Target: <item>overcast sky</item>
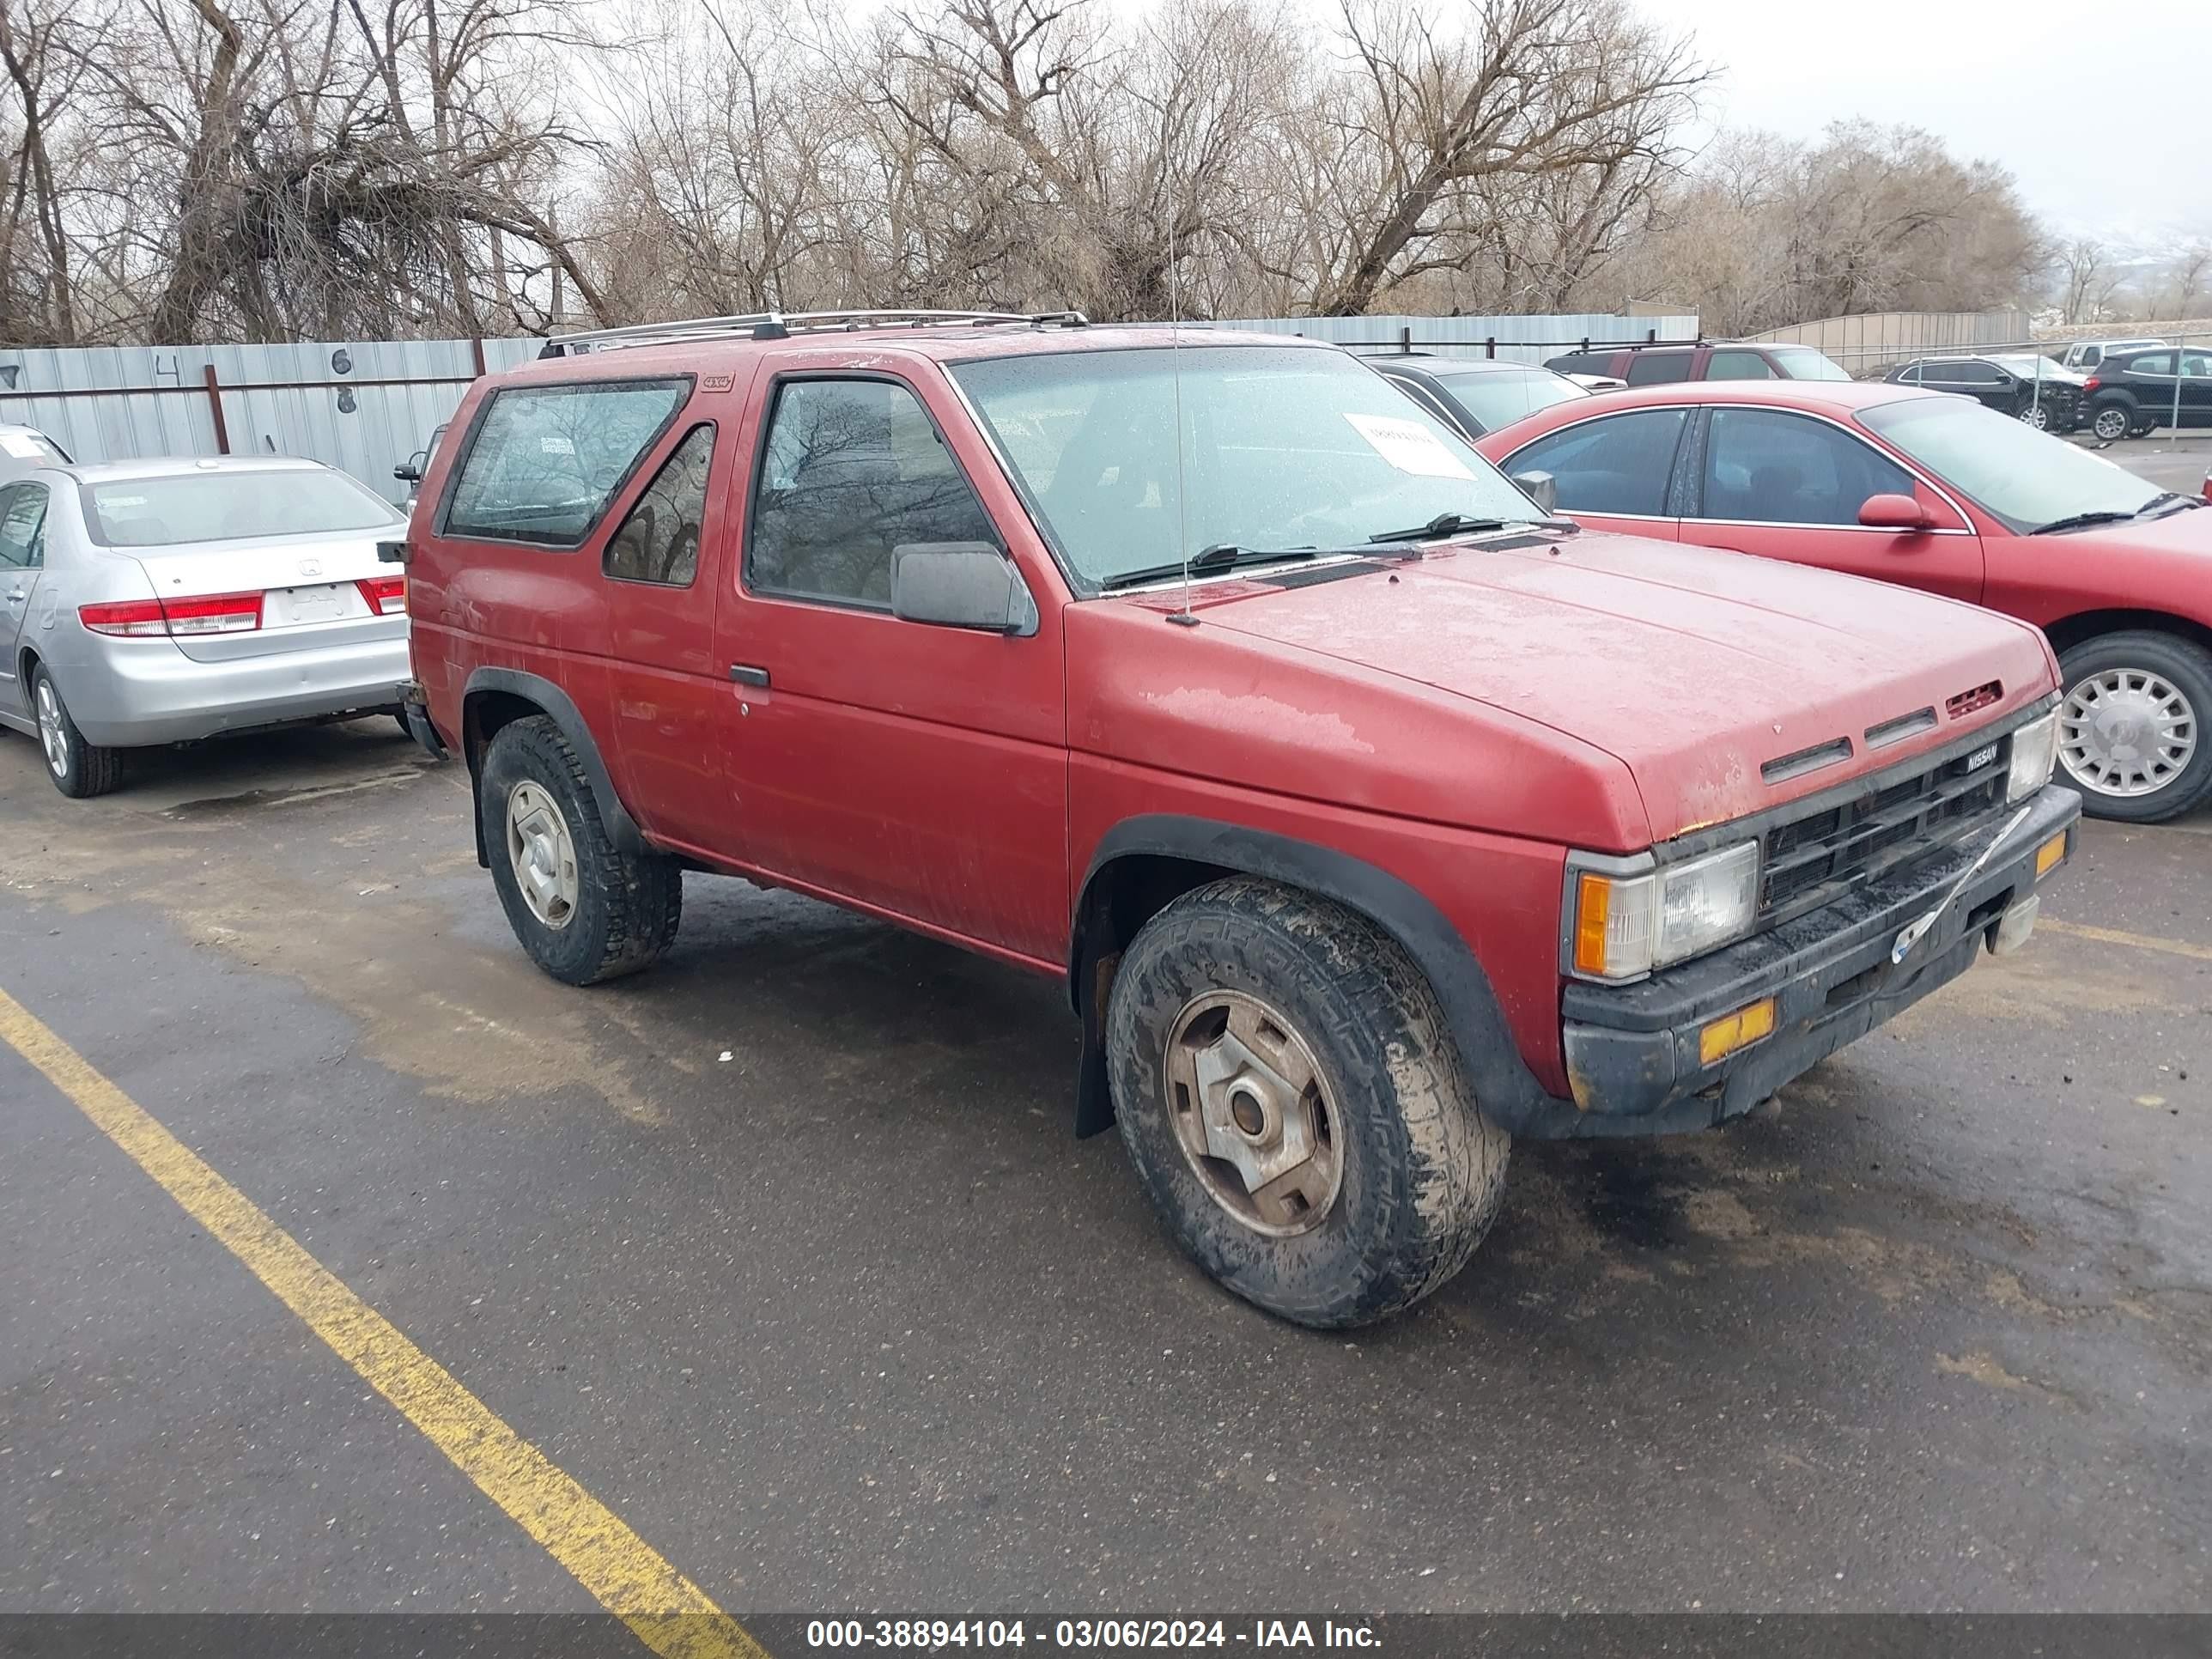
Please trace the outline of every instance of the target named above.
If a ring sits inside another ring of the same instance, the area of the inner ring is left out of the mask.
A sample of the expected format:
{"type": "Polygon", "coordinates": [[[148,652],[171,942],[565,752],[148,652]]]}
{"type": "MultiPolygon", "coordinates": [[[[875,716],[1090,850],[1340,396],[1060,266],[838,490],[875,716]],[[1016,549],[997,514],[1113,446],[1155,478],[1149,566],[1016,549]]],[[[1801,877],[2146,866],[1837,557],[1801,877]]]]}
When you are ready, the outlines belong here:
{"type": "Polygon", "coordinates": [[[1702,53],[1725,66],[1711,110],[1723,122],[1811,137],[1830,121],[1856,116],[1929,128],[1963,157],[1992,159],[2014,173],[2027,207],[2057,229],[2149,245],[2212,232],[2212,0],[1831,0],[1817,4],[1772,0],[1634,0],[1648,17],[1693,33],[1702,53]],[[2174,82],[2171,97],[2156,91],[2161,72],[2174,82]]]}

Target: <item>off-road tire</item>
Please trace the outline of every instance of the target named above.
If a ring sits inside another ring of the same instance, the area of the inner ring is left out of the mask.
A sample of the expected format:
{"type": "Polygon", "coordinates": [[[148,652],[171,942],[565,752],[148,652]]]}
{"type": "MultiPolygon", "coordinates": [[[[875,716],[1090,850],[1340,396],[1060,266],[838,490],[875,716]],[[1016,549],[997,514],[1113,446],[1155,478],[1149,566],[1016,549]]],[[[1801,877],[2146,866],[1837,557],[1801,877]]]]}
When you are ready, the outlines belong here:
{"type": "Polygon", "coordinates": [[[65,759],[64,769],[58,772],[45,751],[43,726],[40,732],[41,761],[47,775],[63,795],[78,799],[99,796],[115,789],[123,779],[125,750],[94,744],[82,735],[61,696],[59,688],[42,664],[33,665],[30,674],[31,707],[34,720],[38,720],[41,686],[50,690],[58,715],[65,759]]]}
{"type": "Polygon", "coordinates": [[[1316,1328],[1356,1327],[1409,1307],[1445,1284],[1467,1263],[1501,1206],[1510,1137],[1483,1117],[1432,988],[1398,945],[1369,921],[1339,905],[1274,883],[1234,877],[1195,890],[1169,904],[1143,927],[1124,956],[1111,993],[1104,1035],[1121,1134],[1141,1183],[1176,1243],[1205,1271],[1237,1295],[1285,1319],[1316,1328]],[[1239,990],[1271,1004],[1293,1022],[1326,1080],[1343,1144],[1341,1188],[1319,1225],[1291,1237],[1270,1237],[1233,1217],[1199,1179],[1169,1116],[1163,1049],[1182,1009],[1210,990],[1239,990]]]}
{"type": "Polygon", "coordinates": [[[2113,669],[2140,668],[2165,677],[2187,698],[2197,726],[2196,750],[2178,778],[2151,793],[2129,797],[2102,794],[2080,783],[2062,763],[2056,773],[2059,781],[2081,789],[2085,812],[2091,816],[2138,823],[2164,823],[2190,811],[2212,798],[2212,652],[2190,640],[2153,629],[2128,629],[2093,637],[2069,648],[2061,657],[2062,684],[2069,693],[2086,676],[2113,669]]]}
{"type": "Polygon", "coordinates": [[[605,830],[592,791],[573,749],[551,718],[535,716],[514,721],[497,731],[484,756],[478,781],[477,807],[495,887],[514,932],[533,962],[552,978],[574,985],[588,985],[638,972],[662,956],[678,934],[682,906],[682,871],[675,860],[659,854],[617,850],[605,830]],[[554,799],[577,857],[578,892],[573,913],[562,927],[550,927],[533,915],[521,891],[508,853],[507,815],[511,791],[522,781],[533,781],[554,799]]]}

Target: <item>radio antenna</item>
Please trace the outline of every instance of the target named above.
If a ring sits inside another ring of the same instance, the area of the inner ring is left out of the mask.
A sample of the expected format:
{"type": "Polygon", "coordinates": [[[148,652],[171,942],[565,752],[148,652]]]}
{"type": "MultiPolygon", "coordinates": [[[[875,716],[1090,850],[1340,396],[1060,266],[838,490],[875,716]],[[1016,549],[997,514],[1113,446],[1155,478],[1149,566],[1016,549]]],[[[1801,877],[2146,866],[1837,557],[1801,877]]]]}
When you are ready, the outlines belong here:
{"type": "Polygon", "coordinates": [[[1198,625],[1191,607],[1191,552],[1187,523],[1182,407],[1181,399],[1179,357],[1181,316],[1179,270],[1175,237],[1175,207],[1171,204],[1167,234],[1171,318],[1170,334],[1176,464],[1176,523],[1182,570],[1182,611],[1170,615],[1169,621],[1188,627],[1198,625]]]}

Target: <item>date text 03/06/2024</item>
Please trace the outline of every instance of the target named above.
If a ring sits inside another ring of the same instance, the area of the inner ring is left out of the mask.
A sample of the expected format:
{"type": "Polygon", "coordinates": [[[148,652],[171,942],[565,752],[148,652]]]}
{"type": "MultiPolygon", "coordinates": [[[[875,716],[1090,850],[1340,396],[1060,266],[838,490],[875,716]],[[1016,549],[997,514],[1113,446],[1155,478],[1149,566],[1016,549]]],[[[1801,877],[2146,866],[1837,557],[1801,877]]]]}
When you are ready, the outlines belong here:
{"type": "Polygon", "coordinates": [[[898,1619],[809,1620],[805,1637],[809,1648],[830,1650],[903,1649],[933,1651],[968,1647],[1024,1649],[1030,1642],[1056,1649],[1176,1650],[1244,1646],[1261,1649],[1376,1649],[1381,1645],[1379,1635],[1368,1625],[1299,1619],[1258,1619],[1240,1626],[1221,1619],[1035,1620],[1018,1619],[898,1619]]]}

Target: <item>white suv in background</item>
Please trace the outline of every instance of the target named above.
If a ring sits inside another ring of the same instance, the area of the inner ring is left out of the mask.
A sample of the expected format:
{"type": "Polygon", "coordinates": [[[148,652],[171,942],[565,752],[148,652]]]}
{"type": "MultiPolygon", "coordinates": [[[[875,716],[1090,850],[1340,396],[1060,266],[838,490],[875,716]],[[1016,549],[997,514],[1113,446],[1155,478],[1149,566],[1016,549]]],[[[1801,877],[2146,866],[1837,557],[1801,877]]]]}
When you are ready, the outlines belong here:
{"type": "Polygon", "coordinates": [[[2076,342],[2069,346],[2060,362],[2065,368],[2085,373],[2094,368],[2109,355],[2135,349],[2165,345],[2166,340],[2153,338],[2113,338],[2076,342]]]}

